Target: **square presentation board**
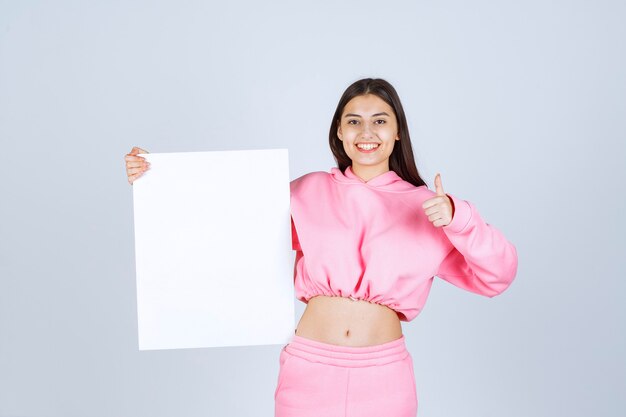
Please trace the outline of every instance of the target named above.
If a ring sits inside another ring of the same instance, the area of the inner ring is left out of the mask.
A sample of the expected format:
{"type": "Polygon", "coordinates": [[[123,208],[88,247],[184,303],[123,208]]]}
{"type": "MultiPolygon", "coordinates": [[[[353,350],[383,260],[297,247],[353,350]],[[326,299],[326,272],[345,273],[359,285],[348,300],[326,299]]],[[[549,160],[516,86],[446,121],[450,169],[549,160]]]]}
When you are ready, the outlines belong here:
{"type": "Polygon", "coordinates": [[[278,344],[287,344],[295,328],[293,269],[294,256],[291,245],[289,168],[287,148],[260,150],[159,153],[138,154],[151,163],[150,169],[133,182],[133,194],[139,350],[146,350],[278,344]]]}

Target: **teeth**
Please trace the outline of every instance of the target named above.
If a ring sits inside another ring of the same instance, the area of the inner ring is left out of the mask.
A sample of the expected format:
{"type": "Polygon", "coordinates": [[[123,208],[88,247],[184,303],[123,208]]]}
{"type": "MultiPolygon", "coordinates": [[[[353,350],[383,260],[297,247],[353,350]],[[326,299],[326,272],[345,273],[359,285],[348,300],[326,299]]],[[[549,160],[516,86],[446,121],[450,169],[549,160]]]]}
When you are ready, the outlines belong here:
{"type": "Polygon", "coordinates": [[[380,145],[376,144],[358,144],[357,147],[358,147],[365,150],[370,150],[378,147],[380,145]]]}

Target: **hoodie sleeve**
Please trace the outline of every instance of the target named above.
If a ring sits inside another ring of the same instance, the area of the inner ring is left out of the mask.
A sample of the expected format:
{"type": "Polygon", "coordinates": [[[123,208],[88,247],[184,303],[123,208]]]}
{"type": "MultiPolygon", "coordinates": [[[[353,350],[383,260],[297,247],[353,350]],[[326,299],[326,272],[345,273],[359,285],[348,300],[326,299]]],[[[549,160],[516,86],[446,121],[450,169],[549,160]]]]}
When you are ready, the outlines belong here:
{"type": "Polygon", "coordinates": [[[460,288],[488,297],[492,297],[501,293],[509,286],[516,276],[518,262],[517,251],[514,245],[497,229],[484,221],[473,204],[448,194],[454,205],[454,215],[452,221],[447,225],[441,228],[453,246],[440,265],[436,275],[441,278],[460,288]]]}

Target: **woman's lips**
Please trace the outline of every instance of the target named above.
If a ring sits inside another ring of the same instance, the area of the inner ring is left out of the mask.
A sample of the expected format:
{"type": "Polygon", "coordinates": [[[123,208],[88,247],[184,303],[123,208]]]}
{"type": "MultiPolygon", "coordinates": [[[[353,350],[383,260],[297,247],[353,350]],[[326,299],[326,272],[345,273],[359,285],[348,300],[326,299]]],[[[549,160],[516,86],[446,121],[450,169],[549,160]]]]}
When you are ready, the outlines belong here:
{"type": "Polygon", "coordinates": [[[371,153],[375,152],[379,147],[380,149],[380,144],[372,143],[372,145],[378,145],[371,149],[363,149],[356,145],[355,146],[359,152],[366,153],[371,153]]]}

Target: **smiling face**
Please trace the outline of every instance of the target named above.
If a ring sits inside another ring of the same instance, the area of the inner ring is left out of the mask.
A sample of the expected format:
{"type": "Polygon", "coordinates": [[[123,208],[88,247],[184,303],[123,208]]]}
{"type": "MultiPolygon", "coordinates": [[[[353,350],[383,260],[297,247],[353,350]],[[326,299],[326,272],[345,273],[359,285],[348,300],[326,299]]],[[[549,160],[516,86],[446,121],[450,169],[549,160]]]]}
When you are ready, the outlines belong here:
{"type": "Polygon", "coordinates": [[[366,181],[389,170],[389,157],[393,150],[396,140],[399,140],[396,116],[391,106],[374,94],[368,94],[355,97],[348,102],[343,110],[337,132],[338,138],[342,141],[345,152],[352,161],[352,171],[366,181]]]}

